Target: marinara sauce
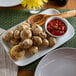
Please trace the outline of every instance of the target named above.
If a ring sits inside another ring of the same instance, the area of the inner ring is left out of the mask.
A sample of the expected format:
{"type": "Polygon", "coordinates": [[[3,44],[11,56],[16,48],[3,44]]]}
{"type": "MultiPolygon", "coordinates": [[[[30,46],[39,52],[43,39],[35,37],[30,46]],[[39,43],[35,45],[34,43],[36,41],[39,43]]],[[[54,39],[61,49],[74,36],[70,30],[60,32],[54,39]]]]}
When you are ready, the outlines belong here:
{"type": "Polygon", "coordinates": [[[62,20],[58,19],[54,19],[50,21],[49,21],[47,25],[47,28],[48,32],[49,32],[54,35],[57,36],[59,36],[64,35],[67,30],[67,28],[65,24],[62,20]]]}

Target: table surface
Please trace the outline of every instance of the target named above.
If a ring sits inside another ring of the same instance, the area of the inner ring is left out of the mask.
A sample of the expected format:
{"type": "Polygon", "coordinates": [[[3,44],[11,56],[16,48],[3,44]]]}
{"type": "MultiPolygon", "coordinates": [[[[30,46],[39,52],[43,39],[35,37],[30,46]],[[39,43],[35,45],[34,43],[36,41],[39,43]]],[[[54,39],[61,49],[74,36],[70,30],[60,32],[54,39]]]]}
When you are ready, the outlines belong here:
{"type": "MultiPolygon", "coordinates": [[[[49,0],[49,2],[48,3],[44,5],[45,6],[41,8],[44,9],[52,8],[59,9],[76,9],[76,0],[69,0],[66,6],[62,7],[59,7],[56,3],[56,2],[52,0],[53,1],[49,0]]],[[[34,76],[34,72],[32,71],[20,71],[19,73],[18,71],[18,76],[34,76]]],[[[6,7],[0,7],[0,9],[26,9],[24,8],[20,5],[17,5],[19,6],[4,8],[6,7]]]]}

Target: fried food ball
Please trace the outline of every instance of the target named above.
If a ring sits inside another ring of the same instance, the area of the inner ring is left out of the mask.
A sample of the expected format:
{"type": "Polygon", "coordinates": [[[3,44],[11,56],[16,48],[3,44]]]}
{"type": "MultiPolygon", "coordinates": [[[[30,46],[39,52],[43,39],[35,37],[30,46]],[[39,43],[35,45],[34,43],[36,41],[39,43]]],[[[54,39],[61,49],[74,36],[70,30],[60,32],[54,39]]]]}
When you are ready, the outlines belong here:
{"type": "Polygon", "coordinates": [[[49,45],[49,41],[46,39],[45,38],[42,42],[42,45],[40,46],[47,48],[49,45]]]}
{"type": "Polygon", "coordinates": [[[33,41],[30,39],[26,39],[23,41],[23,45],[24,49],[28,49],[29,48],[33,45],[33,41]]]}
{"type": "Polygon", "coordinates": [[[42,27],[37,24],[34,24],[32,27],[33,36],[34,35],[39,35],[39,33],[43,31],[42,27]]]}
{"type": "Polygon", "coordinates": [[[38,51],[38,47],[36,46],[31,46],[33,47],[29,48],[29,53],[32,54],[36,54],[38,51]]]}
{"type": "Polygon", "coordinates": [[[42,39],[45,39],[47,36],[48,35],[44,32],[40,32],[39,35],[42,39]]]}
{"type": "Polygon", "coordinates": [[[15,45],[19,44],[19,40],[13,39],[11,41],[10,39],[10,43],[13,45],[15,45]]]}
{"type": "Polygon", "coordinates": [[[19,45],[15,45],[17,46],[12,47],[10,51],[10,55],[14,60],[18,60],[24,57],[25,53],[25,52],[22,48],[21,49],[19,45]]]}
{"type": "Polygon", "coordinates": [[[30,24],[26,22],[24,22],[20,24],[25,25],[29,27],[30,27],[30,24]]]}
{"type": "Polygon", "coordinates": [[[31,29],[29,24],[27,23],[23,24],[25,23],[21,23],[20,25],[16,27],[16,30],[22,31],[23,30],[31,29]]]}
{"type": "Polygon", "coordinates": [[[28,39],[32,37],[32,33],[31,30],[24,30],[22,31],[21,31],[20,35],[21,39],[24,39],[22,40],[27,39],[28,39]]]}
{"type": "Polygon", "coordinates": [[[3,40],[7,42],[11,42],[10,41],[13,37],[13,30],[8,31],[5,35],[4,37],[3,35],[3,40]]]}
{"type": "Polygon", "coordinates": [[[56,43],[56,38],[52,37],[49,38],[49,43],[50,47],[54,46],[56,43]]]}
{"type": "Polygon", "coordinates": [[[14,33],[14,37],[15,39],[19,39],[20,37],[20,31],[19,30],[15,30],[14,33]]]}
{"type": "Polygon", "coordinates": [[[34,45],[38,46],[42,44],[42,39],[38,36],[34,36],[32,37],[33,43],[34,45]]]}

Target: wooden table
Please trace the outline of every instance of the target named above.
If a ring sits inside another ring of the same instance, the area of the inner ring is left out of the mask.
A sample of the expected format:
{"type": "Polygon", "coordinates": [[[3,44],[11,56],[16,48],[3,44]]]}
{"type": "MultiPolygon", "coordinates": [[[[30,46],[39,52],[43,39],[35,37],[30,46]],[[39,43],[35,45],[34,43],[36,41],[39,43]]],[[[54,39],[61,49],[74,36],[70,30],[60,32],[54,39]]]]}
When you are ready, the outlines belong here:
{"type": "MultiPolygon", "coordinates": [[[[56,3],[56,2],[52,0],[48,0],[50,1],[48,3],[44,5],[45,6],[41,8],[44,9],[52,8],[59,9],[76,9],[76,0],[69,0],[66,6],[62,7],[59,7],[56,3]]],[[[32,71],[20,71],[19,73],[18,71],[18,76],[34,76],[34,72],[32,71]]],[[[24,8],[20,5],[17,5],[19,6],[4,8],[6,7],[0,7],[0,9],[26,9],[24,8]]]]}

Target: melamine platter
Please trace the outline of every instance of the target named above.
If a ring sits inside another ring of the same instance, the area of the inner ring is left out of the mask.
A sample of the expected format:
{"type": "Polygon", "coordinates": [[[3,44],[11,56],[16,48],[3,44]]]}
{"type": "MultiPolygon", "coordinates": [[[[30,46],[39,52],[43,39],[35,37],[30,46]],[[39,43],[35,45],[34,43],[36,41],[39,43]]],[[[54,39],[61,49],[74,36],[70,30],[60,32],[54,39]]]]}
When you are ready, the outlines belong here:
{"type": "MultiPolygon", "coordinates": [[[[27,54],[27,56],[22,59],[21,59],[17,61],[14,60],[10,57],[9,52],[10,49],[12,47],[10,46],[5,42],[2,40],[2,37],[6,32],[3,33],[1,37],[1,41],[5,49],[5,50],[9,56],[12,61],[17,65],[20,66],[24,66],[31,63],[36,60],[43,56],[51,51],[53,51],[53,49],[55,49],[60,46],[67,42],[69,40],[74,36],[75,32],[73,27],[66,19],[66,21],[68,25],[69,26],[66,34],[61,37],[57,38],[57,42],[55,46],[51,48],[49,48],[42,50],[38,50],[40,51],[36,54],[32,56],[31,56],[27,54]]],[[[48,9],[43,11],[42,10],[41,14],[45,14],[54,15],[61,13],[55,9],[48,9]]],[[[17,26],[19,25],[17,25],[13,27],[8,30],[15,28],[17,26]]]]}

